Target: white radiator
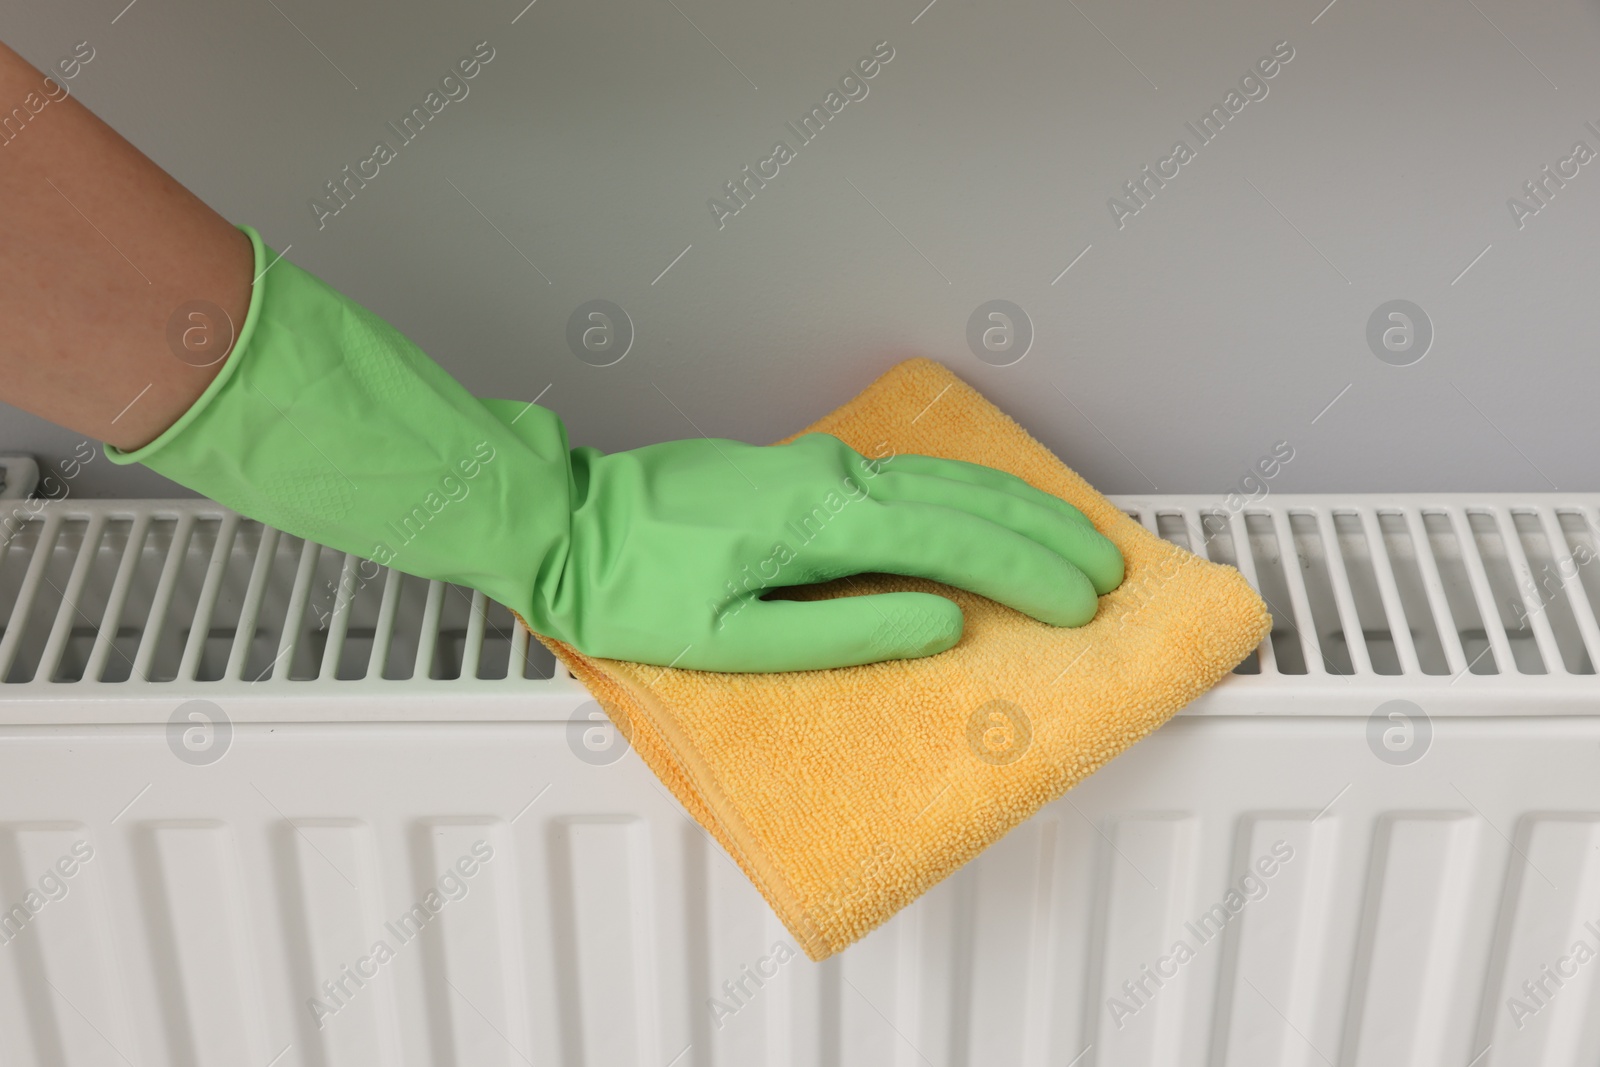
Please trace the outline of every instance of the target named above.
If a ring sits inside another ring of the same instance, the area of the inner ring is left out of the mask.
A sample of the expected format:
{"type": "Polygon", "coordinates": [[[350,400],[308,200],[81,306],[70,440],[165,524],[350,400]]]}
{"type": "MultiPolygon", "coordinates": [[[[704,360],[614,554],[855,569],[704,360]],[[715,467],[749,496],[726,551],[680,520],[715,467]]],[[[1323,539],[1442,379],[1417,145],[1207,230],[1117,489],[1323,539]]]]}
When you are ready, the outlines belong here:
{"type": "Polygon", "coordinates": [[[1598,496],[1273,497],[1230,515],[1211,497],[1118,498],[1148,528],[1242,570],[1274,608],[1274,634],[1230,679],[853,948],[819,966],[800,955],[750,884],[621,743],[585,692],[496,606],[469,591],[380,571],[200,502],[54,502],[20,524],[0,565],[0,1064],[273,1067],[371,1065],[1022,1067],[1193,1065],[1472,1067],[1595,1064],[1600,1054],[1600,759],[1598,496]]]}

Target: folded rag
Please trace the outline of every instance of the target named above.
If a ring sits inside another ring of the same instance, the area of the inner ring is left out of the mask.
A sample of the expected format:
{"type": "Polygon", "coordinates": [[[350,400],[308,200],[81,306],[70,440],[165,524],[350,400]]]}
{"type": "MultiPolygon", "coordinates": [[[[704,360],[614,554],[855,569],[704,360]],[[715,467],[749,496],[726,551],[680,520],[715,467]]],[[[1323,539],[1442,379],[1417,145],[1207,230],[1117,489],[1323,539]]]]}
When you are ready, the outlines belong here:
{"type": "Polygon", "coordinates": [[[1163,723],[1240,663],[1270,631],[1271,617],[1263,601],[1234,568],[1210,562],[1156,536],[1116,507],[982,396],[938,363],[915,358],[892,368],[851,401],[807,429],[834,434],[866,456],[914,453],[971,461],[1008,471],[1078,507],[1124,553],[1126,578],[1083,628],[1054,628],[980,596],[922,579],[869,574],[782,592],[802,600],[907,589],[934,592],[955,600],[965,612],[964,635],[954,648],[930,657],[819,671],[740,675],[677,669],[590,657],[555,639],[541,639],[589,690],[646,764],[739,864],[810,958],[823,960],[864,936],[1027,818],[1163,723]]]}

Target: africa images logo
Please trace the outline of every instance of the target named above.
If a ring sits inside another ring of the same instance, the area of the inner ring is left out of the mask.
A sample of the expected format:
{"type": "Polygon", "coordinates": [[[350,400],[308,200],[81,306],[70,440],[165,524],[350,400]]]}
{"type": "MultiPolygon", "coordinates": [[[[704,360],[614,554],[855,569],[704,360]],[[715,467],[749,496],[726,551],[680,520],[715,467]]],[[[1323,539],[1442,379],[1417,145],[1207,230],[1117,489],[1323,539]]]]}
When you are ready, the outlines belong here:
{"type": "Polygon", "coordinates": [[[1126,200],[1113,196],[1106,201],[1111,218],[1119,230],[1125,227],[1127,219],[1140,213],[1166,184],[1180,175],[1183,167],[1198,158],[1199,150],[1217,138],[1232,120],[1242,113],[1249,103],[1264,100],[1270,92],[1269,82],[1295,57],[1295,50],[1286,39],[1275,43],[1272,53],[1262,57],[1239,80],[1238,89],[1231,89],[1199,119],[1198,126],[1192,121],[1185,121],[1185,127],[1197,142],[1193,146],[1183,136],[1175,141],[1169,154],[1156,161],[1153,172],[1150,165],[1145,165],[1134,179],[1124,182],[1123,189],[1126,200]]]}

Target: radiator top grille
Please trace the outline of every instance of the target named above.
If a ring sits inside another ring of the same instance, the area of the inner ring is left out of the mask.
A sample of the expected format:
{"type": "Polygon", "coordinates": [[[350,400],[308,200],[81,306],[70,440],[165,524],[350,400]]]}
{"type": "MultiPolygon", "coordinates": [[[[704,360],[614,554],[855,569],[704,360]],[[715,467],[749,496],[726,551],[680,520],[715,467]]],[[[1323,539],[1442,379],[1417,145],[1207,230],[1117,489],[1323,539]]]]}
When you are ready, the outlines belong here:
{"type": "MultiPolygon", "coordinates": [[[[572,694],[574,681],[504,608],[471,589],[401,574],[272,529],[204,500],[61,500],[15,511],[0,557],[0,722],[60,722],[60,702],[160,700],[195,694],[281,703],[285,693],[340,699],[334,717],[441,718],[440,697],[489,696],[487,717],[527,718],[530,697],[572,694]]],[[[1575,713],[1600,707],[1595,665],[1600,656],[1600,495],[1517,494],[1274,495],[1234,511],[1211,496],[1112,497],[1116,504],[1155,533],[1211,560],[1236,566],[1270,604],[1273,632],[1227,681],[1187,709],[1192,714],[1366,714],[1383,695],[1431,699],[1442,711],[1469,714],[1575,713]]],[[[63,721],[99,721],[81,709],[63,721]]]]}

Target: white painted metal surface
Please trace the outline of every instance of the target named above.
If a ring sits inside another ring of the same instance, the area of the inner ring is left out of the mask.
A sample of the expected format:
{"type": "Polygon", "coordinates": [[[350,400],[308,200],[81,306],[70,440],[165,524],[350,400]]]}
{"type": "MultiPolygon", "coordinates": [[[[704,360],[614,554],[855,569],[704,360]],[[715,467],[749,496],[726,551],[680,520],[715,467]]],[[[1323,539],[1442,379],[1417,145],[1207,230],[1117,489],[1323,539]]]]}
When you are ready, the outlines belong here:
{"type": "Polygon", "coordinates": [[[939,1065],[1562,1065],[1600,1062],[1600,834],[1599,568],[1600,498],[1585,496],[1273,497],[1231,514],[1214,498],[1118,498],[1147,527],[1243,570],[1274,607],[1276,629],[1240,672],[842,956],[817,966],[802,958],[754,890],[611,731],[583,690],[513,628],[508,613],[468,591],[384,573],[199,502],[57,502],[24,523],[0,564],[0,1065],[236,1065],[939,1065]]]}

